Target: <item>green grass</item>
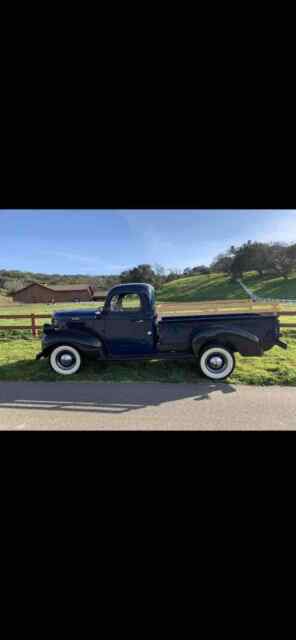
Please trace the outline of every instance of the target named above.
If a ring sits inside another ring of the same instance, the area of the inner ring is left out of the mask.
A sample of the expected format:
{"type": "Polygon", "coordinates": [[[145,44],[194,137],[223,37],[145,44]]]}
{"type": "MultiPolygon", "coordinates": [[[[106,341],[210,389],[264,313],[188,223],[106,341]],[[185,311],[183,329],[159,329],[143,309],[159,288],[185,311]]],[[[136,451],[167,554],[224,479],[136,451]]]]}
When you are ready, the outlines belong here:
{"type": "Polygon", "coordinates": [[[289,299],[296,299],[296,273],[291,274],[287,280],[282,277],[272,277],[268,275],[260,277],[254,273],[250,272],[242,278],[243,282],[256,294],[262,297],[289,299]]]}
{"type": "MultiPolygon", "coordinates": [[[[159,290],[157,294],[157,300],[160,302],[170,301],[175,302],[204,301],[208,300],[235,299],[246,299],[247,296],[241,287],[228,276],[224,274],[209,274],[182,278],[163,285],[159,290]]],[[[292,274],[287,280],[281,277],[264,276],[260,277],[255,272],[248,272],[242,279],[245,284],[256,294],[262,297],[290,299],[296,299],[296,273],[292,274]]]]}
{"type": "MultiPolygon", "coordinates": [[[[279,311],[279,319],[281,323],[286,323],[290,324],[295,323],[296,325],[296,310],[294,306],[292,307],[291,308],[292,311],[292,308],[295,313],[295,316],[281,316],[279,311]]],[[[286,306],[285,310],[287,308],[286,306]]],[[[290,306],[289,309],[290,310],[290,306]]]]}
{"type": "MultiPolygon", "coordinates": [[[[40,348],[40,340],[17,340],[0,340],[0,381],[14,381],[20,380],[27,381],[78,381],[117,382],[166,382],[177,383],[186,382],[197,383],[206,379],[199,376],[198,368],[195,362],[178,361],[172,362],[151,361],[135,363],[85,363],[79,373],[69,378],[59,376],[50,370],[47,359],[36,361],[35,357],[40,348]]],[[[232,376],[226,382],[240,384],[269,385],[275,384],[296,386],[296,332],[288,329],[283,331],[283,338],[288,344],[287,352],[276,346],[261,358],[246,358],[236,355],[237,366],[232,376]]]]}
{"type": "Polygon", "coordinates": [[[278,347],[276,347],[265,353],[263,357],[259,358],[247,358],[236,354],[236,368],[233,374],[228,381],[234,383],[261,385],[287,385],[296,386],[296,330],[284,329],[282,331],[283,336],[282,338],[288,345],[288,350],[284,350],[278,347]]]}
{"type": "Polygon", "coordinates": [[[157,293],[157,302],[188,302],[212,300],[225,299],[247,299],[247,296],[241,287],[236,282],[232,282],[230,277],[223,274],[210,274],[208,275],[202,275],[183,278],[173,281],[162,286],[157,293]]]}

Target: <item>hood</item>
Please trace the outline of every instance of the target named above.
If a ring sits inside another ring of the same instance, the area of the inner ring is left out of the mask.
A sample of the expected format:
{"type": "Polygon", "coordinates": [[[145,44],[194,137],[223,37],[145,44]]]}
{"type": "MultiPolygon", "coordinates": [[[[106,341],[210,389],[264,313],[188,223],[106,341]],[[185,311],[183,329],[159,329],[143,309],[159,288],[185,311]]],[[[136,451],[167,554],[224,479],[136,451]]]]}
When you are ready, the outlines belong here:
{"type": "Polygon", "coordinates": [[[53,315],[54,320],[58,321],[65,320],[71,320],[72,318],[76,320],[83,319],[81,320],[91,319],[95,318],[99,311],[98,309],[91,308],[87,309],[79,309],[81,310],[75,309],[71,310],[59,311],[55,312],[53,315]]]}

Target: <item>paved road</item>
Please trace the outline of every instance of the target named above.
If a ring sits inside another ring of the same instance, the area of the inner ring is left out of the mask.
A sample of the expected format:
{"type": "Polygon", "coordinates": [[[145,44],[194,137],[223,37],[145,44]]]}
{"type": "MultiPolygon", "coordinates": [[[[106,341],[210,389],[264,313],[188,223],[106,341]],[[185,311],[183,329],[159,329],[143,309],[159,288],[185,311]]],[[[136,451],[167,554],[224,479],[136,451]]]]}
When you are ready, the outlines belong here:
{"type": "Polygon", "coordinates": [[[0,429],[19,430],[78,430],[82,429],[111,430],[152,430],[202,430],[237,429],[241,430],[296,429],[296,389],[292,387],[268,387],[236,386],[220,383],[182,384],[159,384],[155,383],[123,384],[62,382],[58,383],[25,383],[1,382],[0,387],[0,429]]]}

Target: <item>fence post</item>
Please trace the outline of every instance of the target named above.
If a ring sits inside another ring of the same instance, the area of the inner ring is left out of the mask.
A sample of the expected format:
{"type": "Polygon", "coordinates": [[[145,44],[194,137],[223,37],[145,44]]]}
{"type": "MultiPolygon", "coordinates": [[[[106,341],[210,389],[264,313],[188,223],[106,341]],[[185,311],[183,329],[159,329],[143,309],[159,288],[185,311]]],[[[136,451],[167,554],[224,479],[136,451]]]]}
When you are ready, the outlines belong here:
{"type": "Polygon", "coordinates": [[[31,314],[32,330],[32,336],[35,337],[36,337],[37,334],[36,329],[36,324],[35,315],[33,314],[31,314]]]}

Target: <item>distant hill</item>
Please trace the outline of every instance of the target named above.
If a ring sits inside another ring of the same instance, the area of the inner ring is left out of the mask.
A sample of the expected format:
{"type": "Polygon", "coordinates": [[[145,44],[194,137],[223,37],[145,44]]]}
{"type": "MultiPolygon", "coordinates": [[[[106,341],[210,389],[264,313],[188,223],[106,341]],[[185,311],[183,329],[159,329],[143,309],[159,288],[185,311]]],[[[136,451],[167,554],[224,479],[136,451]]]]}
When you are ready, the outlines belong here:
{"type": "Polygon", "coordinates": [[[120,279],[118,275],[93,275],[75,274],[71,275],[55,274],[47,274],[32,272],[26,272],[15,270],[8,270],[2,269],[0,272],[0,290],[5,282],[13,280],[21,282],[23,286],[33,281],[35,281],[46,284],[57,285],[80,284],[93,284],[98,288],[107,289],[118,283],[120,279]]]}
{"type": "MultiPolygon", "coordinates": [[[[226,299],[245,299],[248,297],[238,283],[232,281],[230,277],[225,274],[210,274],[208,275],[200,275],[178,279],[165,284],[157,291],[157,302],[179,302],[200,301],[226,299]]],[[[242,279],[245,284],[257,295],[262,297],[279,298],[287,298],[296,299],[296,273],[291,275],[286,281],[283,277],[274,277],[270,275],[259,277],[255,272],[251,272],[244,275],[242,279]]]]}
{"type": "Polygon", "coordinates": [[[157,291],[157,302],[164,302],[168,301],[177,302],[202,301],[208,300],[229,299],[246,299],[247,296],[241,287],[235,282],[231,281],[231,278],[225,274],[207,274],[188,277],[178,279],[165,284],[157,291]]]}

